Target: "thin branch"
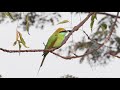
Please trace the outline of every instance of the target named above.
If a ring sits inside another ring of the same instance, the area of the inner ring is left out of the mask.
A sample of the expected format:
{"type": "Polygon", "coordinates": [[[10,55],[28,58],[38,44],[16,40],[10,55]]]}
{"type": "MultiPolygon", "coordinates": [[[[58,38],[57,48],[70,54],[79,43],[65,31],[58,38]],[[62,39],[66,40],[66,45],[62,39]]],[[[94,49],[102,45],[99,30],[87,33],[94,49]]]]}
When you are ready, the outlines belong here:
{"type": "Polygon", "coordinates": [[[84,56],[85,54],[84,55],[76,56],[62,56],[52,51],[50,50],[52,49],[46,49],[44,50],[40,49],[28,50],[19,50],[21,51],[17,50],[9,50],[1,48],[0,49],[1,51],[9,53],[13,53],[26,52],[39,52],[48,51],[54,54],[55,55],[56,55],[64,59],[68,59],[77,58],[84,56]]]}
{"type": "Polygon", "coordinates": [[[67,60],[68,59],[69,60],[74,58],[78,58],[82,57],[86,55],[88,55],[88,53],[83,55],[79,55],[78,57],[78,55],[72,56],[63,56],[58,54],[54,52],[50,52],[53,53],[55,55],[67,60]]]}
{"type": "Polygon", "coordinates": [[[110,16],[114,18],[116,18],[114,17],[120,18],[120,16],[117,16],[112,14],[101,12],[97,12],[97,14],[100,14],[110,16]]]}
{"type": "Polygon", "coordinates": [[[120,51],[114,51],[110,50],[110,51],[104,54],[104,56],[108,54],[115,56],[119,53],[120,53],[120,51]]]}
{"type": "Polygon", "coordinates": [[[83,32],[85,33],[89,40],[92,40],[84,30],[83,32]]]}
{"type": "Polygon", "coordinates": [[[115,55],[117,56],[114,57],[120,58],[120,56],[115,55]]]}
{"type": "Polygon", "coordinates": [[[48,49],[42,50],[44,49],[39,49],[27,50],[9,50],[1,48],[0,49],[1,51],[9,53],[13,53],[26,52],[40,52],[47,51],[51,51],[53,49],[48,49]]]}
{"type": "Polygon", "coordinates": [[[120,56],[116,55],[119,53],[115,54],[117,53],[114,54],[110,53],[108,54],[111,55],[115,57],[120,58],[120,56]]]}
{"type": "Polygon", "coordinates": [[[104,54],[104,56],[109,54],[110,55],[114,56],[115,57],[120,58],[120,56],[118,56],[116,55],[120,53],[120,51],[112,51],[112,50],[104,54]]]}
{"type": "Polygon", "coordinates": [[[104,43],[108,42],[108,41],[110,38],[115,28],[115,27],[119,13],[120,12],[118,12],[114,22],[111,28],[111,31],[107,38],[105,39],[104,43]]]}

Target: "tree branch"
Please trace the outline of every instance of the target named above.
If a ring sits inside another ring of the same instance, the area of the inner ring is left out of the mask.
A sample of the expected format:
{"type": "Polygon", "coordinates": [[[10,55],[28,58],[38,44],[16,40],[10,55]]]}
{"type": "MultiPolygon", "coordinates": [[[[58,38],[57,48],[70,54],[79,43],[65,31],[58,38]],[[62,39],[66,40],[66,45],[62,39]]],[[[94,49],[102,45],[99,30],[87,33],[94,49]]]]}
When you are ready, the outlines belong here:
{"type": "Polygon", "coordinates": [[[105,39],[104,43],[108,42],[108,41],[110,38],[112,34],[115,29],[115,27],[119,13],[120,12],[118,12],[114,22],[111,28],[111,31],[107,38],[105,39]]]}
{"type": "Polygon", "coordinates": [[[115,52],[113,51],[111,51],[107,53],[104,55],[108,54],[118,58],[120,58],[120,56],[116,55],[120,52],[119,51],[115,52]]]}
{"type": "Polygon", "coordinates": [[[115,55],[117,56],[114,57],[120,58],[120,56],[115,55]]]}
{"type": "Polygon", "coordinates": [[[120,16],[116,17],[118,16],[112,14],[101,12],[97,12],[97,14],[101,14],[113,17],[113,18],[118,17],[116,18],[120,18],[120,16]]]}
{"type": "Polygon", "coordinates": [[[27,50],[9,50],[1,48],[0,49],[1,51],[10,53],[14,53],[25,52],[40,52],[47,51],[49,52],[53,49],[46,49],[42,50],[44,49],[39,49],[27,50]]]}

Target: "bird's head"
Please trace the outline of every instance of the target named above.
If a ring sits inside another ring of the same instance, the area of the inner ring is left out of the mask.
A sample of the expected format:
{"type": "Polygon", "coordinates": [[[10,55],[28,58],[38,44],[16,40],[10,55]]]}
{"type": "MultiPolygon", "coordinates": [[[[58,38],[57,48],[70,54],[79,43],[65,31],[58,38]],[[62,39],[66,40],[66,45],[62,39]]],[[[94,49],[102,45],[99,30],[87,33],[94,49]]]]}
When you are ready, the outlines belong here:
{"type": "Polygon", "coordinates": [[[66,30],[63,28],[59,28],[54,32],[57,33],[64,33],[71,32],[71,30],[66,30]]]}

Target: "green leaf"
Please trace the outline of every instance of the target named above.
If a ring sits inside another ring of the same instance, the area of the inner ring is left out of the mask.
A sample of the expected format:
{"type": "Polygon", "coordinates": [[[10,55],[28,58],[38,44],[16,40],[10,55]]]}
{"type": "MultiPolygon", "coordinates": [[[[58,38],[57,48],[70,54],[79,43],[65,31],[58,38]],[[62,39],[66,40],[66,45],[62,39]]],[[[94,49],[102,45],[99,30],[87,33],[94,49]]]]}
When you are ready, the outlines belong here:
{"type": "Polygon", "coordinates": [[[100,33],[102,32],[98,31],[94,34],[97,35],[102,34],[100,33]]]}
{"type": "Polygon", "coordinates": [[[11,19],[16,20],[14,18],[10,12],[5,12],[5,15],[9,17],[11,19]]]}
{"type": "Polygon", "coordinates": [[[91,29],[91,32],[93,27],[94,22],[94,21],[95,20],[91,21],[90,25],[91,29]]]}
{"type": "MultiPolygon", "coordinates": [[[[18,41],[19,49],[20,50],[21,50],[21,46],[22,47],[20,43],[22,42],[18,41]]],[[[19,54],[20,56],[20,51],[19,54]]]]}
{"type": "Polygon", "coordinates": [[[101,24],[101,26],[102,30],[106,30],[107,29],[107,25],[105,23],[101,24]]]}
{"type": "Polygon", "coordinates": [[[18,34],[20,35],[20,40],[22,44],[25,44],[25,42],[23,38],[22,39],[22,34],[18,34]]]}
{"type": "Polygon", "coordinates": [[[91,18],[91,21],[90,26],[92,32],[92,30],[95,18],[97,21],[96,13],[94,13],[91,18]]]}
{"type": "Polygon", "coordinates": [[[13,44],[14,47],[16,45],[18,41],[15,41],[13,44]]]}
{"type": "Polygon", "coordinates": [[[21,50],[21,46],[22,47],[20,43],[22,42],[17,43],[19,44],[19,50],[21,50]]]}
{"type": "Polygon", "coordinates": [[[21,43],[25,46],[24,47],[28,48],[30,47],[26,46],[26,42],[24,40],[21,33],[19,33],[21,43]]]}
{"type": "Polygon", "coordinates": [[[26,19],[26,29],[29,35],[30,35],[29,30],[29,16],[27,14],[26,19]]]}
{"type": "Polygon", "coordinates": [[[57,24],[62,24],[70,22],[68,20],[64,20],[60,22],[57,24]]]}

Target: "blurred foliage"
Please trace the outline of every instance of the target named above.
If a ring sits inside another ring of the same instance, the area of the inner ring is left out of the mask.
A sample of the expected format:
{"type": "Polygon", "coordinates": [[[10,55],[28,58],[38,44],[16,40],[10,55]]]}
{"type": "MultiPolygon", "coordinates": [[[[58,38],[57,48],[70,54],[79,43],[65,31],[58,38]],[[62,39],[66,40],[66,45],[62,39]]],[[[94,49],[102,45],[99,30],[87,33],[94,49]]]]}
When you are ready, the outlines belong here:
{"type": "Polygon", "coordinates": [[[1,78],[2,78],[1,74],[0,77],[1,78]]]}
{"type": "Polygon", "coordinates": [[[72,75],[67,74],[67,75],[62,76],[59,78],[79,78],[72,75]]]}
{"type": "Polygon", "coordinates": [[[91,17],[91,21],[90,26],[92,32],[92,29],[96,18],[97,21],[97,17],[95,12],[91,17]]]}
{"type": "Polygon", "coordinates": [[[32,26],[36,26],[36,28],[41,28],[42,30],[45,26],[45,24],[49,24],[48,23],[52,25],[54,25],[56,21],[58,22],[61,16],[58,12],[1,12],[0,15],[0,23],[5,22],[3,21],[12,22],[19,21],[20,22],[20,26],[24,28],[24,30],[28,30],[28,28],[32,26]],[[9,17],[12,19],[10,20],[6,19],[9,17]],[[29,20],[29,24],[28,22],[29,20]]]}
{"type": "MultiPolygon", "coordinates": [[[[111,38],[108,42],[106,46],[105,44],[103,47],[96,51],[90,54],[83,57],[84,58],[80,57],[80,63],[82,58],[84,60],[86,59],[91,66],[106,65],[112,60],[113,56],[112,56],[108,54],[106,54],[107,52],[112,51],[116,52],[120,52],[120,38],[118,34],[117,36],[117,32],[119,24],[119,17],[115,26],[114,31],[112,34],[111,38]]],[[[93,16],[92,17],[91,16],[92,22],[90,23],[91,27],[90,29],[93,28],[94,20],[96,17],[97,15],[97,26],[90,35],[90,33],[89,32],[89,36],[92,40],[97,39],[97,41],[99,44],[103,42],[104,42],[105,39],[109,34],[111,30],[111,27],[114,21],[115,21],[115,17],[112,17],[108,15],[103,15],[103,16],[100,20],[98,19],[99,15],[99,14],[96,13],[96,16],[93,16]],[[92,20],[92,18],[93,17],[93,18],[92,20]],[[91,24],[92,23],[92,26],[91,24]]],[[[67,48],[63,50],[61,49],[60,48],[59,52],[62,53],[62,51],[67,51],[67,55],[69,56],[78,55],[82,55],[84,54],[88,51],[86,50],[93,49],[94,47],[94,45],[91,40],[87,39],[88,37],[83,32],[84,36],[81,38],[83,39],[77,42],[73,41],[71,41],[67,48]],[[78,54],[82,52],[83,54],[78,54]]],[[[71,14],[74,14],[74,17],[79,14],[86,14],[87,16],[88,12],[71,12],[71,14]]],[[[88,32],[85,29],[86,33],[88,32]]],[[[84,28],[83,29],[84,31],[84,28]]]]}
{"type": "MultiPolygon", "coordinates": [[[[57,22],[59,22],[59,20],[61,17],[61,15],[57,12],[0,12],[0,23],[4,23],[2,22],[6,23],[17,22],[18,24],[17,23],[17,28],[15,29],[18,29],[18,27],[22,27],[24,31],[27,31],[30,36],[29,30],[31,26],[36,26],[34,27],[43,29],[44,28],[46,24],[50,24],[53,25],[57,22]]],[[[23,37],[22,38],[22,34],[19,32],[20,33],[16,33],[16,37],[17,39],[14,43],[13,44],[14,47],[17,43],[19,47],[19,51],[21,49],[22,45],[27,48],[29,47],[25,45],[27,44],[26,43],[23,37]],[[18,38],[19,38],[20,38],[19,41],[18,38]]],[[[65,21],[62,23],[67,23],[68,21],[65,22],[65,21]]]]}

